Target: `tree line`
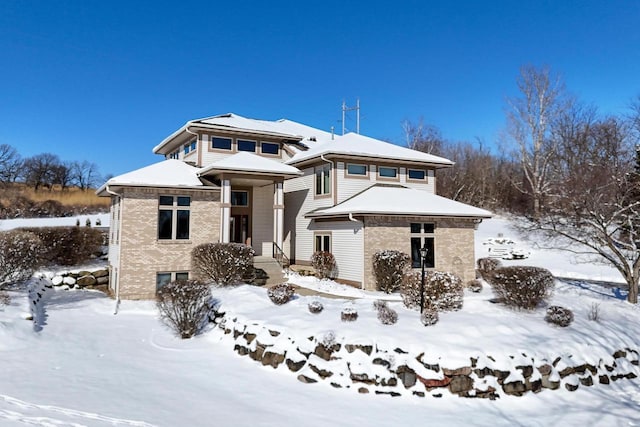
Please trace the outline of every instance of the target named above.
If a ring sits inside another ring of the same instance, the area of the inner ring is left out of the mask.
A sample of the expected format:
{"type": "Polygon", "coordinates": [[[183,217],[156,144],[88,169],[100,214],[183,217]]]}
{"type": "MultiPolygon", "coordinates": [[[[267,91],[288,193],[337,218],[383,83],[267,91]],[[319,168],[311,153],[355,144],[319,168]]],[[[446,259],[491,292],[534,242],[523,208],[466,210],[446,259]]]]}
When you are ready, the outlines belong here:
{"type": "Polygon", "coordinates": [[[598,109],[569,94],[561,78],[547,67],[526,66],[521,68],[517,81],[519,95],[506,101],[506,128],[497,143],[500,152],[494,154],[481,140],[474,143],[446,141],[437,128],[420,121],[402,123],[408,147],[450,158],[456,166],[438,172],[437,191],[443,196],[492,210],[521,214],[527,219],[521,228],[541,232],[546,237],[540,244],[567,250],[579,255],[596,256],[619,271],[629,286],[628,300],[637,304],[640,276],[640,95],[630,101],[627,111],[617,114],[601,114],[598,109]]]}
{"type": "Polygon", "coordinates": [[[43,188],[51,189],[55,186],[59,186],[63,191],[71,187],[77,187],[84,191],[93,188],[103,180],[96,164],[88,161],[62,161],[57,155],[50,153],[41,153],[24,159],[13,146],[6,144],[0,144],[0,185],[18,182],[22,182],[36,190],[43,188]]]}

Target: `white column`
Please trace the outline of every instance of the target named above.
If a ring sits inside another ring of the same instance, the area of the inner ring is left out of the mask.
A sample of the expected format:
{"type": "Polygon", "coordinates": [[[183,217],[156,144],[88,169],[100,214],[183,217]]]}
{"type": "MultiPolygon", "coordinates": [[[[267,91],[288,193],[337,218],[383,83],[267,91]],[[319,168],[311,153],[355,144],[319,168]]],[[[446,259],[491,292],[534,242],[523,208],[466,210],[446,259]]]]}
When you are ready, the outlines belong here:
{"type": "Polygon", "coordinates": [[[273,240],[282,250],[283,246],[284,226],[284,203],[283,182],[276,182],[274,185],[274,240],[273,240]]]}
{"type": "Polygon", "coordinates": [[[231,187],[230,180],[221,180],[221,204],[220,227],[220,241],[223,243],[228,243],[230,240],[230,222],[231,200],[231,187]]]}

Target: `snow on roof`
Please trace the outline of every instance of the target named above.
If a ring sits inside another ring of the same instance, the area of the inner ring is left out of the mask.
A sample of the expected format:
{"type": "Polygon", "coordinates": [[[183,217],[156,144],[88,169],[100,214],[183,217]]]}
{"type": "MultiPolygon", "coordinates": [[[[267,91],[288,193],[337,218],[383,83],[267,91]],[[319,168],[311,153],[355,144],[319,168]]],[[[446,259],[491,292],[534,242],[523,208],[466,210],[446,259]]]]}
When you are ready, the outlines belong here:
{"type": "Polygon", "coordinates": [[[429,216],[442,216],[488,218],[492,216],[491,212],[433,194],[426,191],[397,186],[379,186],[375,185],[361,193],[335,206],[310,212],[305,216],[312,217],[332,216],[354,214],[412,215],[429,216]]]}
{"type": "Polygon", "coordinates": [[[201,187],[205,185],[198,179],[199,168],[194,167],[182,161],[174,159],[169,159],[111,178],[96,191],[99,194],[103,192],[107,186],[116,186],[120,185],[131,186],[183,187],[201,187]]]}
{"type": "Polygon", "coordinates": [[[242,152],[228,156],[198,171],[198,177],[213,171],[225,171],[229,170],[233,171],[248,172],[260,174],[297,175],[303,174],[300,170],[292,166],[247,152],[242,152]]]}
{"type": "Polygon", "coordinates": [[[327,141],[331,139],[331,133],[299,123],[284,119],[273,121],[247,118],[233,113],[228,113],[200,119],[192,120],[188,122],[183,126],[165,139],[152,150],[156,152],[178,135],[184,132],[187,127],[201,125],[215,127],[226,127],[233,130],[256,132],[275,135],[281,137],[294,140],[301,140],[310,141],[312,145],[316,141],[327,141]]]}
{"type": "Polygon", "coordinates": [[[449,166],[453,164],[450,160],[430,154],[410,149],[355,133],[348,133],[344,135],[335,137],[335,139],[323,144],[318,144],[307,151],[299,152],[286,163],[295,164],[324,155],[335,154],[355,156],[378,157],[393,160],[406,160],[445,165],[449,166]]]}

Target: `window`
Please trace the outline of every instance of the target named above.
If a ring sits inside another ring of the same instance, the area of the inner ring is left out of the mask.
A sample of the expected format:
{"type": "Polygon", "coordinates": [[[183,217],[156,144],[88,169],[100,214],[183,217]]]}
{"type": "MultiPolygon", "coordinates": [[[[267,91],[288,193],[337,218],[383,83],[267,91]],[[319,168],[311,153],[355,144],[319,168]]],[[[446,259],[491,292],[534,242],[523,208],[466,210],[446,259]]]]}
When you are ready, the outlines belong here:
{"type": "Polygon", "coordinates": [[[316,234],[315,237],[314,251],[322,251],[331,252],[331,235],[329,234],[316,234]]]}
{"type": "Polygon", "coordinates": [[[423,181],[425,180],[427,175],[425,170],[408,169],[408,178],[412,180],[419,180],[423,181]]]}
{"type": "Polygon", "coordinates": [[[245,140],[239,140],[241,139],[237,140],[237,149],[238,151],[242,151],[255,152],[256,150],[256,143],[255,141],[245,140]]]}
{"type": "Polygon", "coordinates": [[[434,240],[435,224],[431,223],[410,223],[411,238],[411,248],[412,268],[421,268],[422,266],[421,261],[420,248],[427,248],[427,253],[425,259],[425,268],[435,268],[435,251],[434,240]]]}
{"type": "Polygon", "coordinates": [[[189,276],[189,272],[161,272],[156,274],[156,290],[157,290],[173,281],[182,280],[188,280],[189,276]]]}
{"type": "Polygon", "coordinates": [[[231,205],[234,206],[247,206],[249,205],[248,200],[248,192],[246,191],[232,191],[231,194],[231,205]]]}
{"type": "Polygon", "coordinates": [[[211,139],[211,145],[213,149],[230,150],[232,146],[232,142],[231,138],[213,137],[211,139]]]}
{"type": "Polygon", "coordinates": [[[158,240],[185,240],[189,239],[190,213],[190,206],[191,198],[184,196],[159,196],[158,227],[158,240]]]}
{"type": "Polygon", "coordinates": [[[261,153],[265,154],[278,155],[279,153],[279,144],[275,143],[261,142],[261,153]]]}
{"type": "Polygon", "coordinates": [[[197,145],[197,141],[198,140],[194,139],[193,140],[183,145],[184,153],[185,155],[191,152],[196,150],[197,145]]]}
{"type": "Polygon", "coordinates": [[[378,173],[380,177],[387,178],[396,178],[398,172],[397,168],[393,167],[388,167],[380,166],[378,170],[378,173]]]}
{"type": "Polygon", "coordinates": [[[366,176],[367,174],[367,167],[366,165],[356,164],[347,164],[347,174],[350,175],[366,176]]]}
{"type": "Polygon", "coordinates": [[[330,177],[331,165],[327,164],[315,168],[315,195],[327,195],[331,193],[331,175],[330,177]]]}

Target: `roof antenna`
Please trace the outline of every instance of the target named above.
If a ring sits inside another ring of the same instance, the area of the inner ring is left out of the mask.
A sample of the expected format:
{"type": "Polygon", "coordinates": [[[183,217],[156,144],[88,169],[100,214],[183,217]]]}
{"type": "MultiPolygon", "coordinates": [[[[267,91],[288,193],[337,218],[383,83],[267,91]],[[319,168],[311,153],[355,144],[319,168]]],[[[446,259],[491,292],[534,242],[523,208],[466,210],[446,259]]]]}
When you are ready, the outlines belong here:
{"type": "Polygon", "coordinates": [[[344,135],[346,129],[345,124],[346,116],[346,112],[354,110],[356,111],[356,133],[360,135],[360,105],[359,98],[357,98],[356,105],[355,107],[347,107],[345,101],[343,101],[342,106],[342,135],[344,135]]]}
{"type": "Polygon", "coordinates": [[[331,140],[334,140],[334,126],[331,126],[331,140]]]}

